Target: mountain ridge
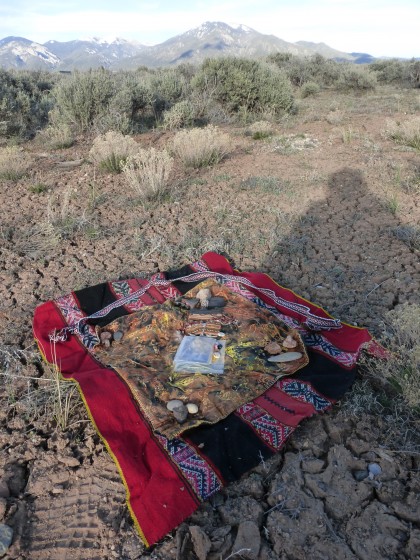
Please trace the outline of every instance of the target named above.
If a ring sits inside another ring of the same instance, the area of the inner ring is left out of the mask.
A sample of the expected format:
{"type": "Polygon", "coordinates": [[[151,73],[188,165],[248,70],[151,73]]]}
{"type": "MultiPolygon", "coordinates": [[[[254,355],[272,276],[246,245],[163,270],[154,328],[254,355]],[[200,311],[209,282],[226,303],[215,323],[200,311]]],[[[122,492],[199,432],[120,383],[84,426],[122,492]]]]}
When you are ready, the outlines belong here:
{"type": "Polygon", "coordinates": [[[101,67],[112,69],[132,69],[142,66],[155,67],[176,65],[185,62],[199,63],[209,57],[226,56],[261,57],[281,52],[302,56],[317,54],[330,58],[352,62],[375,60],[372,56],[365,53],[346,53],[335,49],[323,43],[313,43],[308,41],[288,42],[273,35],[263,34],[243,24],[229,24],[222,22],[206,22],[196,27],[156,45],[147,46],[137,41],[131,41],[118,37],[111,41],[95,37],[88,39],[78,39],[67,41],[50,40],[41,44],[22,37],[11,36],[0,39],[0,67],[9,68],[60,70],[82,70],[101,67]]]}

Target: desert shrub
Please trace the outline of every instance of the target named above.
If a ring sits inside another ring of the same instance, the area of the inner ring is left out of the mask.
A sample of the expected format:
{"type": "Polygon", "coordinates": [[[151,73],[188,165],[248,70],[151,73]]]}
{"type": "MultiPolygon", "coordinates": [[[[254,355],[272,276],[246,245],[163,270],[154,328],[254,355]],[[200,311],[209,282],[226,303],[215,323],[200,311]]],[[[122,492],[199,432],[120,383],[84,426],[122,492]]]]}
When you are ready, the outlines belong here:
{"type": "MultiPolygon", "coordinates": [[[[110,99],[107,111],[96,118],[94,123],[95,131],[102,134],[110,130],[115,130],[125,134],[140,131],[147,127],[152,111],[154,96],[151,86],[150,79],[150,72],[139,71],[135,72],[120,72],[114,75],[114,79],[119,83],[116,91],[110,99]]],[[[153,125],[155,120],[153,116],[153,125]]]]}
{"type": "Polygon", "coordinates": [[[305,83],[304,83],[301,89],[301,94],[302,98],[304,98],[318,94],[320,90],[320,86],[315,82],[309,81],[305,83]]]}
{"type": "Polygon", "coordinates": [[[86,132],[91,128],[95,120],[106,114],[109,108],[110,101],[117,91],[117,84],[111,73],[105,70],[102,69],[98,70],[91,70],[87,72],[81,72],[77,71],[69,76],[65,76],[54,88],[52,92],[56,102],[55,113],[54,117],[57,124],[64,124],[72,126],[79,132],[86,132]]]}
{"type": "Polygon", "coordinates": [[[17,136],[24,139],[33,137],[37,130],[45,126],[48,120],[48,114],[53,104],[53,97],[49,94],[57,77],[48,72],[10,71],[0,69],[0,134],[8,137],[17,136]]]}
{"type": "Polygon", "coordinates": [[[29,156],[19,148],[17,146],[9,147],[0,148],[0,178],[11,180],[16,180],[24,176],[27,172],[30,166],[31,161],[29,156]]]}
{"type": "Polygon", "coordinates": [[[285,72],[287,76],[294,85],[301,87],[306,83],[311,81],[321,85],[328,86],[333,84],[338,78],[341,71],[341,67],[340,63],[326,58],[318,54],[308,57],[301,57],[287,53],[276,53],[268,56],[268,61],[274,64],[285,72]]]}
{"type": "Polygon", "coordinates": [[[420,150],[420,116],[416,116],[404,122],[388,121],[385,134],[399,144],[408,146],[420,150]]]}
{"type": "Polygon", "coordinates": [[[212,165],[217,163],[225,157],[229,150],[231,141],[228,135],[222,132],[216,127],[212,125],[208,125],[207,127],[181,131],[176,134],[172,142],[172,150],[175,156],[179,158],[186,167],[198,168],[212,165]]]}
{"type": "Polygon", "coordinates": [[[177,129],[184,127],[189,126],[193,123],[194,119],[194,108],[189,100],[183,100],[176,103],[168,110],[164,112],[163,117],[163,127],[170,130],[177,129]]]}
{"type": "Polygon", "coordinates": [[[203,92],[207,91],[213,100],[221,104],[231,114],[271,111],[277,114],[284,111],[290,111],[293,107],[293,96],[290,84],[284,73],[274,66],[255,60],[241,58],[225,57],[227,58],[207,59],[191,82],[193,89],[203,92]]]}
{"type": "Polygon", "coordinates": [[[383,343],[389,351],[388,359],[377,361],[370,364],[370,371],[377,378],[387,380],[394,389],[403,396],[408,406],[415,409],[420,410],[420,306],[412,304],[404,304],[388,312],[384,322],[385,330],[383,343]]]}
{"type": "Polygon", "coordinates": [[[251,135],[253,139],[262,139],[267,138],[273,135],[274,131],[273,125],[267,121],[258,121],[251,124],[248,128],[247,133],[251,135]]]}
{"type": "Polygon", "coordinates": [[[122,171],[129,185],[143,201],[155,201],[161,199],[168,189],[168,183],[173,164],[173,159],[166,150],[159,151],[152,147],[148,149],[140,149],[137,154],[129,156],[122,167],[122,171]]]}
{"type": "Polygon", "coordinates": [[[162,113],[170,108],[175,104],[185,98],[187,94],[189,81],[187,79],[183,74],[175,69],[159,69],[150,77],[150,86],[153,96],[153,106],[156,118],[159,119],[162,113]]]}
{"type": "Polygon", "coordinates": [[[125,136],[118,132],[108,131],[106,134],[96,137],[89,153],[90,159],[101,168],[114,173],[120,173],[124,164],[129,156],[136,154],[139,150],[139,146],[131,136],[125,136]]]}
{"type": "Polygon", "coordinates": [[[402,82],[407,75],[407,68],[405,64],[401,61],[397,59],[392,59],[390,60],[381,60],[373,62],[369,66],[369,70],[375,73],[378,81],[384,83],[389,83],[402,82]]]}
{"type": "Polygon", "coordinates": [[[420,61],[414,59],[409,61],[404,61],[396,59],[392,59],[390,60],[379,60],[374,62],[369,65],[369,70],[375,74],[379,82],[384,83],[392,83],[404,86],[409,86],[420,87],[420,61]]]}
{"type": "Polygon", "coordinates": [[[72,131],[70,126],[66,124],[56,125],[51,124],[44,129],[39,132],[37,136],[38,141],[52,149],[61,149],[69,147],[73,145],[74,141],[74,135],[72,131]]]}
{"type": "Polygon", "coordinates": [[[375,89],[377,82],[376,76],[370,72],[365,68],[358,66],[347,64],[342,67],[342,71],[338,79],[335,84],[335,86],[338,90],[345,91],[353,90],[358,91],[366,91],[375,89]]]}
{"type": "Polygon", "coordinates": [[[400,240],[407,244],[410,248],[416,250],[420,250],[420,227],[415,225],[399,225],[392,229],[392,232],[395,237],[400,240]]]}

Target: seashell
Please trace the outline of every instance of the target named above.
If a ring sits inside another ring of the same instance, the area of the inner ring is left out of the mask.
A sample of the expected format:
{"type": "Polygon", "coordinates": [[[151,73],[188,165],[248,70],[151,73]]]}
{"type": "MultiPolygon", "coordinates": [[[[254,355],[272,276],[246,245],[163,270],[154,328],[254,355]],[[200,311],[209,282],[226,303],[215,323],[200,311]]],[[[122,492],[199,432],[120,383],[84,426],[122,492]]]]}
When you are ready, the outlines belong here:
{"type": "Polygon", "coordinates": [[[288,335],[285,339],[282,344],[284,347],[289,349],[294,348],[297,346],[297,341],[290,335],[288,335]]]}
{"type": "Polygon", "coordinates": [[[221,353],[217,351],[213,353],[213,358],[216,360],[220,359],[221,355],[221,353]]]}
{"type": "Polygon", "coordinates": [[[201,288],[196,295],[196,297],[200,300],[200,304],[202,308],[207,308],[208,306],[209,299],[211,298],[211,290],[207,288],[201,288]]]}
{"type": "Polygon", "coordinates": [[[186,406],[187,409],[190,414],[196,414],[198,411],[198,406],[194,403],[187,403],[186,406]]]}
{"type": "Polygon", "coordinates": [[[182,403],[178,406],[173,409],[172,412],[176,420],[180,423],[184,423],[187,418],[188,414],[188,410],[186,406],[182,403]]]}
{"type": "Polygon", "coordinates": [[[123,332],[121,331],[117,331],[113,333],[113,340],[117,342],[121,340],[123,336],[123,332]]]}
{"type": "Polygon", "coordinates": [[[276,342],[274,341],[269,342],[264,348],[265,351],[270,354],[275,355],[279,354],[282,350],[281,346],[276,342]]]}
{"type": "Polygon", "coordinates": [[[302,353],[298,352],[289,352],[285,353],[282,353],[282,354],[269,357],[268,360],[270,362],[277,362],[275,363],[284,362],[288,362],[296,360],[302,357],[302,353]]]}
{"type": "Polygon", "coordinates": [[[107,331],[102,331],[100,334],[100,338],[101,342],[104,342],[106,340],[110,340],[112,337],[113,336],[111,332],[107,331]]]}
{"type": "Polygon", "coordinates": [[[220,331],[220,332],[217,333],[217,336],[221,338],[225,337],[225,333],[220,331]]]}
{"type": "Polygon", "coordinates": [[[167,409],[171,411],[175,410],[173,409],[181,405],[183,405],[183,403],[181,400],[175,399],[171,399],[173,400],[168,401],[167,405],[167,409]]]}

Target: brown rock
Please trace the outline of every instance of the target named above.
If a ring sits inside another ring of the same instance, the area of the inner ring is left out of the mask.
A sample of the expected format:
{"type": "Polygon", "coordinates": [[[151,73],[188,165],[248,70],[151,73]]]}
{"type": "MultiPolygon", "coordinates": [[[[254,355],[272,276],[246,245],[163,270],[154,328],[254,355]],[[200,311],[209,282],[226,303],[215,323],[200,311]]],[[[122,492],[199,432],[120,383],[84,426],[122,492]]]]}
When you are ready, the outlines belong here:
{"type": "Polygon", "coordinates": [[[244,521],[239,525],[236,539],[232,549],[232,554],[237,554],[244,558],[255,560],[257,559],[259,553],[261,542],[261,537],[258,526],[252,521],[244,521]]]}
{"type": "Polygon", "coordinates": [[[208,554],[211,548],[211,543],[209,538],[205,532],[198,526],[192,526],[189,528],[195,553],[199,560],[206,560],[208,554]]]}
{"type": "Polygon", "coordinates": [[[280,353],[281,353],[282,349],[280,345],[276,342],[273,341],[271,342],[265,346],[264,350],[268,353],[272,355],[276,355],[280,353]]]}
{"type": "Polygon", "coordinates": [[[6,481],[2,480],[0,480],[0,498],[8,498],[10,495],[10,491],[6,481]]]}

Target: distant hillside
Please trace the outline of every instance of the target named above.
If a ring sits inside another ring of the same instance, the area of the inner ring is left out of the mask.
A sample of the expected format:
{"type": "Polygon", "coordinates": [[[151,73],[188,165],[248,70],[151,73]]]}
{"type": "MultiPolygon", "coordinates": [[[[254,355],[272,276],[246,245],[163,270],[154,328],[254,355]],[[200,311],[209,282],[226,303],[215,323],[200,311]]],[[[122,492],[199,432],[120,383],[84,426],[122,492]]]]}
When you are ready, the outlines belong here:
{"type": "Polygon", "coordinates": [[[304,41],[289,43],[273,35],[266,35],[244,25],[231,25],[221,22],[207,22],[198,27],[171,38],[160,44],[148,47],[137,42],[118,38],[110,42],[96,38],[63,42],[51,40],[42,45],[21,37],[6,37],[0,41],[0,66],[4,68],[15,68],[61,70],[83,69],[102,67],[114,69],[124,68],[133,69],[139,66],[155,67],[176,65],[183,62],[199,63],[206,58],[222,56],[260,57],[279,52],[302,56],[309,56],[317,53],[327,58],[358,63],[371,62],[375,58],[363,53],[345,53],[330,47],[324,43],[315,43],[304,41]]]}

